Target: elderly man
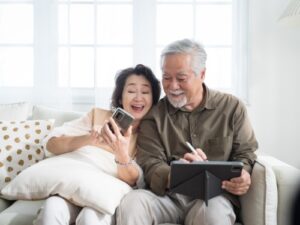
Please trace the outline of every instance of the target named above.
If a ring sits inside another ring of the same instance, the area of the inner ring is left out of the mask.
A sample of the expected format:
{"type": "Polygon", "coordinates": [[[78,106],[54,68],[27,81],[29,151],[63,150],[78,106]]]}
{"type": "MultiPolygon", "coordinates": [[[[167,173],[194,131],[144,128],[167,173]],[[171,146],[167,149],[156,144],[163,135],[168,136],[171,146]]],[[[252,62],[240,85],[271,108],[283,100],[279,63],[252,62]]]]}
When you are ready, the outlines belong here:
{"type": "Polygon", "coordinates": [[[238,196],[247,193],[251,182],[250,174],[256,157],[254,153],[258,146],[253,130],[248,119],[246,109],[242,102],[234,96],[210,89],[204,84],[206,68],[206,52],[200,44],[191,40],[186,39],[173,42],[165,48],[161,55],[162,81],[163,88],[166,95],[148,114],[142,122],[138,139],[138,151],[137,160],[143,169],[146,183],[150,190],[137,190],[130,193],[124,198],[117,212],[117,225],[150,225],[164,223],[178,223],[188,225],[202,225],[206,224],[223,225],[233,225],[236,220],[236,210],[239,206],[238,196]],[[188,162],[208,160],[235,161],[242,161],[244,166],[240,177],[234,178],[229,181],[223,181],[222,186],[227,192],[211,199],[207,207],[203,200],[193,198],[178,194],[170,193],[168,189],[170,173],[170,161],[182,159],[188,162]],[[191,153],[186,145],[186,140],[196,147],[197,154],[191,153]],[[131,209],[134,204],[135,211],[131,209]]]}

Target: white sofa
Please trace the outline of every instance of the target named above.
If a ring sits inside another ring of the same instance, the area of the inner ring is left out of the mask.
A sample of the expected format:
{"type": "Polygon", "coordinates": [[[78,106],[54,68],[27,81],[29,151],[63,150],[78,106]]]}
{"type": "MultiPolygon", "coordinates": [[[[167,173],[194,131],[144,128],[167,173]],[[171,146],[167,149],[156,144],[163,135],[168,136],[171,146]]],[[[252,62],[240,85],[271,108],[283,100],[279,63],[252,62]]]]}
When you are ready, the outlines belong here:
{"type": "MultiPolygon", "coordinates": [[[[270,156],[259,155],[254,167],[252,175],[252,184],[248,193],[241,198],[242,209],[241,214],[242,224],[247,225],[289,225],[291,206],[295,192],[298,188],[300,177],[300,170],[270,156]]],[[[21,103],[10,105],[0,105],[0,120],[23,120],[24,116],[28,119],[55,119],[55,126],[60,126],[63,122],[75,119],[82,115],[82,113],[61,111],[41,106],[31,106],[27,103],[21,103]]],[[[0,225],[30,225],[35,217],[39,208],[42,204],[44,200],[34,201],[18,201],[14,202],[5,200],[0,198],[0,225]]]]}

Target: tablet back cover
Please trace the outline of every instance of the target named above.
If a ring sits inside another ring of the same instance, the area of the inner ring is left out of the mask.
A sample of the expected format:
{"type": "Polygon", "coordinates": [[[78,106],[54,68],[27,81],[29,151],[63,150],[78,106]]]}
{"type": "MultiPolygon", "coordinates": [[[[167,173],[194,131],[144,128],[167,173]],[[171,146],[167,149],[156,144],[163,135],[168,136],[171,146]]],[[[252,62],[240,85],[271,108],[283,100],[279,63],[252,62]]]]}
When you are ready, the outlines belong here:
{"type": "Polygon", "coordinates": [[[234,177],[240,176],[243,165],[241,162],[209,161],[188,163],[180,161],[174,161],[171,165],[171,170],[170,191],[201,199],[207,203],[209,199],[214,197],[223,193],[224,191],[221,187],[221,182],[224,180],[228,180],[234,177]]]}

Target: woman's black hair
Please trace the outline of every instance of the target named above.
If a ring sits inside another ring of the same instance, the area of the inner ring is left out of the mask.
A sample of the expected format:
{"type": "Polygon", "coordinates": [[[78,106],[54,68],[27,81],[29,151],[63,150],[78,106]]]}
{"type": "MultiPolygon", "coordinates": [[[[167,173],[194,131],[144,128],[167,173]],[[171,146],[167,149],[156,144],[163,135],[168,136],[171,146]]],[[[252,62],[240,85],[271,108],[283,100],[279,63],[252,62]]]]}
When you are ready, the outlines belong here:
{"type": "Polygon", "coordinates": [[[112,95],[111,106],[112,108],[116,108],[119,107],[123,108],[122,103],[122,95],[127,78],[131,76],[132,75],[142,76],[144,77],[150,82],[152,91],[152,98],[153,104],[157,103],[160,97],[161,91],[160,83],[159,81],[154,74],[151,69],[141,64],[137,64],[134,68],[132,67],[122,70],[116,74],[115,83],[115,87],[112,95]]]}

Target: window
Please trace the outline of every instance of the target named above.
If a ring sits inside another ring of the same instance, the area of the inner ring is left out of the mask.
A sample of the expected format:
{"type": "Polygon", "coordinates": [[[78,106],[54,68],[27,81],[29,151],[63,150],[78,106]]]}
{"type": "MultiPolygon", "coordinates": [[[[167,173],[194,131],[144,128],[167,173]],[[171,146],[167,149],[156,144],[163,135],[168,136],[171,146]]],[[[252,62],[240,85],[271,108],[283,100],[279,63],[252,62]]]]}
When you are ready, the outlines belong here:
{"type": "Polygon", "coordinates": [[[59,37],[59,86],[68,86],[80,88],[109,87],[114,87],[114,75],[118,69],[128,67],[133,64],[133,19],[132,15],[133,7],[132,1],[59,1],[58,11],[59,37]]]}
{"type": "Polygon", "coordinates": [[[225,90],[231,88],[232,80],[231,62],[232,58],[231,54],[232,48],[232,2],[227,0],[228,1],[191,1],[177,1],[171,4],[170,1],[164,0],[157,1],[156,43],[157,53],[158,58],[162,47],[173,40],[189,37],[199,40],[204,44],[208,55],[206,82],[212,87],[225,90]]]}
{"type": "Polygon", "coordinates": [[[23,87],[21,86],[29,87],[33,86],[33,10],[32,1],[19,1],[14,3],[2,2],[0,5],[0,81],[1,87],[23,87]]]}
{"type": "MultiPolygon", "coordinates": [[[[18,0],[0,0],[0,95],[17,92],[8,99],[14,101],[18,101],[20,96],[34,103],[43,103],[47,100],[56,103],[58,99],[63,99],[67,92],[71,97],[72,104],[87,104],[92,105],[95,101],[106,102],[97,105],[107,106],[114,83],[114,76],[118,70],[140,63],[146,64],[154,70],[158,77],[161,77],[159,58],[160,52],[165,45],[175,40],[183,38],[191,38],[203,42],[208,54],[206,82],[210,87],[233,93],[246,100],[247,96],[246,80],[247,76],[247,31],[247,1],[229,0],[85,0],[46,0],[42,1],[18,0]]],[[[0,97],[1,102],[8,100],[0,97]]]]}

